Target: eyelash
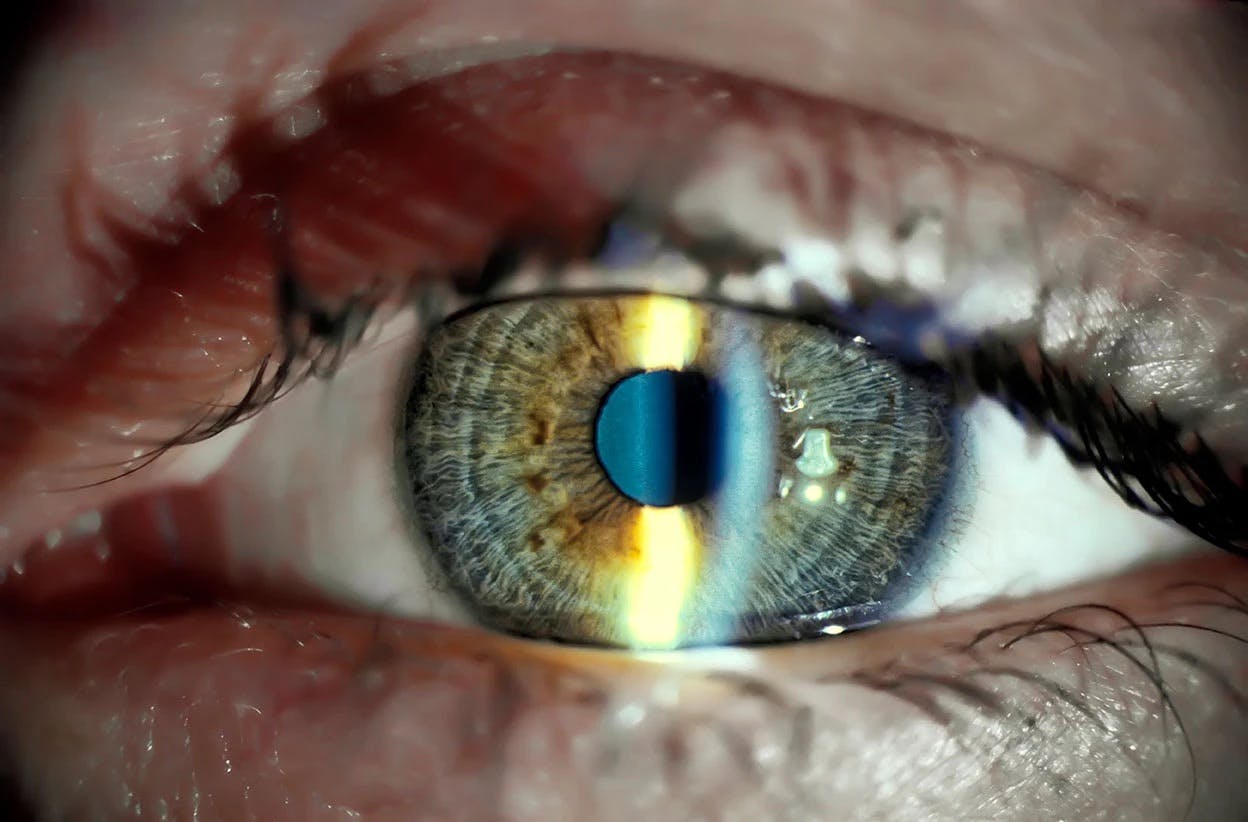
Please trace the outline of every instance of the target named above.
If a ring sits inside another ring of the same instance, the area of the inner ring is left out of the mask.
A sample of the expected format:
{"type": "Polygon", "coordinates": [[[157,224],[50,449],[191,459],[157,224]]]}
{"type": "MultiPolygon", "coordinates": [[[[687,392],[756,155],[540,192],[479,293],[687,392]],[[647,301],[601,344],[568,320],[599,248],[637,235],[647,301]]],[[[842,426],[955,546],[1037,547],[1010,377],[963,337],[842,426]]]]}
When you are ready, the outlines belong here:
{"type": "Polygon", "coordinates": [[[356,291],[338,306],[332,307],[319,300],[303,283],[286,241],[285,220],[279,206],[273,215],[273,233],[278,265],[274,280],[273,306],[278,325],[277,344],[252,369],[252,376],[240,400],[225,404],[216,404],[178,433],[127,463],[124,471],[93,485],[104,484],[141,470],[172,449],[204,442],[256,416],[308,379],[332,380],[372,326],[378,309],[386,299],[386,290],[375,284],[356,291]]]}
{"type": "MultiPolygon", "coordinates": [[[[1017,417],[1051,435],[1075,464],[1092,466],[1128,506],[1169,519],[1217,547],[1248,557],[1248,537],[1240,511],[1248,510],[1248,491],[1228,474],[1217,454],[1194,432],[1185,433],[1154,406],[1142,412],[1130,407],[1116,389],[1079,378],[1037,350],[1033,363],[1025,363],[1017,343],[986,336],[952,348],[940,363],[921,355],[913,366],[940,369],[971,396],[990,396],[1004,403],[1017,417]]],[[[309,378],[331,380],[371,326],[378,310],[393,294],[375,282],[357,290],[335,307],[320,301],[302,281],[286,240],[286,218],[280,203],[274,209],[272,225],[276,261],[274,307],[279,329],[277,346],[258,363],[242,399],[225,407],[219,406],[130,465],[124,473],[132,473],[172,448],[201,442],[255,416],[309,378]]],[[[536,236],[506,236],[497,241],[476,270],[450,272],[449,280],[461,297],[486,299],[530,255],[539,255],[556,271],[559,263],[594,259],[607,239],[607,229],[618,221],[638,221],[648,230],[656,224],[641,210],[625,204],[604,221],[600,235],[586,248],[568,249],[536,236]]],[[[657,231],[664,243],[698,262],[711,276],[710,292],[717,290],[718,278],[728,271],[756,271],[779,254],[750,246],[733,236],[700,237],[688,234],[677,225],[661,224],[657,231]]],[[[806,299],[793,315],[852,335],[862,323],[816,296],[802,295],[806,299]]],[[[887,294],[873,294],[867,302],[873,310],[889,300],[887,294]]],[[[897,338],[900,343],[913,349],[913,341],[897,338]]]]}
{"type": "Polygon", "coordinates": [[[1219,458],[1195,432],[1186,434],[1154,406],[1143,413],[1131,408],[1115,387],[1102,388],[1080,380],[1039,352],[1039,375],[1033,378],[1015,347],[1001,340],[987,339],[963,354],[950,369],[958,379],[973,384],[979,392],[999,398],[1016,414],[1047,430],[1075,464],[1092,465],[1125,503],[1140,510],[1172,520],[1199,537],[1227,551],[1248,557],[1243,511],[1248,510],[1248,491],[1228,475],[1219,458]]]}

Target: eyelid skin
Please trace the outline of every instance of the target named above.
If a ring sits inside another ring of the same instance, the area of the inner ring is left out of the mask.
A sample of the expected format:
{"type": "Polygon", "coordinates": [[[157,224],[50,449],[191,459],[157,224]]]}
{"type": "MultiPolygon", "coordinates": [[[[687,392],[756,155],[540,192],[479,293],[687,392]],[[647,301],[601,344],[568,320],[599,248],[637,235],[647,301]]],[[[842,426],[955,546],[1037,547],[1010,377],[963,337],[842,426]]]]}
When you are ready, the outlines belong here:
{"type": "MultiPolygon", "coordinates": [[[[257,6],[236,1],[197,9],[178,4],[130,2],[131,15],[115,4],[84,4],[32,69],[26,93],[36,110],[23,112],[17,131],[59,162],[35,162],[24,174],[29,181],[60,167],[69,147],[61,124],[78,108],[103,120],[89,153],[101,166],[141,164],[142,168],[115,168],[118,192],[141,209],[159,206],[174,176],[203,161],[183,157],[197,149],[212,155],[234,121],[217,119],[229,113],[267,119],[332,75],[358,71],[399,55],[434,55],[438,49],[471,47],[453,56],[459,66],[547,43],[648,53],[750,76],[852,103],[966,139],[1060,174],[1113,199],[1127,201],[1185,233],[1213,233],[1242,248],[1248,221],[1248,166],[1235,136],[1248,106],[1235,92],[1243,75],[1242,12],[1230,6],[1180,0],[1127,5],[1066,0],[1033,6],[958,0],[928,9],[897,0],[866,4],[812,0],[784,0],[764,10],[746,0],[670,0],[659,5],[629,0],[592,10],[574,0],[540,0],[519,4],[495,0],[431,0],[415,8],[401,0],[370,0],[343,7],[284,1],[257,6]],[[172,38],[188,46],[179,63],[152,71],[161,44],[172,38]],[[784,52],[740,45],[784,41],[784,52]],[[144,183],[138,189],[120,178],[128,171],[144,183]],[[254,101],[240,112],[236,97],[246,94],[254,101]]],[[[436,56],[416,59],[420,74],[439,70],[436,56]]]]}
{"type": "Polygon", "coordinates": [[[904,626],[873,641],[870,634],[764,653],[741,651],[642,659],[538,645],[430,624],[345,618],[323,613],[246,608],[162,620],[137,613],[103,625],[42,624],[0,631],[0,663],[9,674],[0,690],[0,726],[15,729],[6,741],[26,765],[21,775],[31,785],[66,784],[43,805],[54,818],[131,813],[136,803],[224,818],[315,818],[319,812],[384,807],[399,817],[506,818],[685,819],[714,808],[755,818],[827,817],[851,807],[857,818],[965,818],[970,807],[998,819],[1033,819],[1037,808],[1060,818],[1232,819],[1243,806],[1244,672],[1212,663],[1242,652],[1242,640],[1215,633],[1244,631],[1244,569],[1230,557],[1215,557],[1062,593],[1050,602],[1010,603],[979,615],[934,622],[912,635],[904,626]]]}
{"type": "MultiPolygon", "coordinates": [[[[6,271],[39,271],[39,278],[17,277],[8,316],[42,317],[59,330],[76,320],[64,305],[91,307],[93,295],[81,287],[81,262],[73,252],[74,225],[59,218],[61,203],[45,195],[86,168],[101,201],[82,204],[88,213],[111,204],[122,218],[142,223],[165,211],[178,181],[207,174],[233,131],[288,109],[285,126],[295,135],[315,124],[315,113],[297,103],[331,75],[375,65],[382,55],[426,54],[416,70],[431,71],[437,48],[461,48],[451,59],[464,63],[544,42],[643,50],[775,81],[881,111],[1036,164],[1113,198],[1135,203],[1142,211],[1187,233],[1208,234],[1243,249],[1248,221],[1248,172],[1234,132],[1244,118],[1242,99],[1233,94],[1242,52],[1233,50],[1234,17],[1177,3],[1128,10],[1114,4],[1054,3],[1021,10],[966,2],[925,19],[911,4],[788,1],[768,10],[737,0],[722,0],[723,14],[711,13],[702,3],[679,0],[632,13],[628,3],[612,4],[615,26],[567,13],[566,2],[429,2],[414,17],[408,4],[392,0],[316,10],[303,2],[294,10],[278,4],[203,7],[211,24],[183,5],[143,4],[147,13],[116,23],[108,5],[87,6],[34,63],[7,123],[10,165],[4,177],[6,271]],[[172,38],[189,46],[176,66],[164,63],[158,46],[172,38]],[[1054,89],[1079,89],[1027,116],[1018,101],[1045,101],[1054,89]],[[963,41],[964,49],[897,48],[896,43],[923,43],[963,41]],[[784,56],[741,45],[768,41],[785,42],[784,56]],[[933,89],[915,87],[913,77],[924,77],[933,89]],[[1174,146],[1200,146],[1200,150],[1174,152],[1174,146]],[[980,60],[962,59],[971,46],[980,60]]],[[[229,180],[207,180],[205,186],[229,186],[229,180]]]]}

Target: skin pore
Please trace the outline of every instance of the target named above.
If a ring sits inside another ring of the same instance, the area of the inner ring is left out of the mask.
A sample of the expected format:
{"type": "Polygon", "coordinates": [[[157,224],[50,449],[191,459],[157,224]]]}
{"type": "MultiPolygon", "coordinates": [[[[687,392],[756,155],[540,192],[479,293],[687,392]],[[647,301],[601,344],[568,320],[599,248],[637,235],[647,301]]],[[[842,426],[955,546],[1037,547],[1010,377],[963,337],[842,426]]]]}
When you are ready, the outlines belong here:
{"type": "MultiPolygon", "coordinates": [[[[823,818],[1030,818],[1038,807],[1054,818],[1237,818],[1248,808],[1241,754],[1248,683],[1248,565],[1230,554],[1201,555],[1051,594],[815,643],[684,655],[677,661],[537,645],[451,625],[272,606],[162,616],[140,612],[100,624],[0,621],[0,749],[28,801],[46,817],[389,818],[823,818]]],[[[60,390],[17,391],[36,369],[66,368],[87,338],[120,350],[210,352],[176,388],[210,400],[274,341],[273,316],[256,302],[221,339],[204,340],[193,324],[138,322],[103,338],[91,333],[146,286],[122,261],[84,259],[82,237],[99,237],[104,216],[137,230],[179,222],[170,195],[185,179],[203,180],[236,132],[276,119],[295,139],[315,131],[317,117],[297,104],[316,88],[389,59],[450,49],[464,62],[484,62],[500,49],[537,54],[549,45],[637,52],[726,71],[871,109],[1059,175],[1242,265],[1248,244],[1248,100],[1235,92],[1246,30],[1215,8],[1177,3],[842,3],[823,1],[510,2],[337,3],[131,4],[124,10],[87,6],[35,47],[12,100],[0,194],[1,341],[23,355],[0,362],[5,430],[36,417],[58,420],[20,443],[0,435],[0,558],[11,563],[41,532],[135,495],[239,471],[233,448],[241,435],[259,443],[283,430],[283,405],[267,410],[229,444],[213,439],[109,483],[73,491],[31,493],[68,466],[107,463],[95,395],[60,390]]],[[[187,304],[225,302],[210,269],[177,284],[187,304]]],[[[445,55],[420,65],[427,75],[446,71],[445,55]]]]}

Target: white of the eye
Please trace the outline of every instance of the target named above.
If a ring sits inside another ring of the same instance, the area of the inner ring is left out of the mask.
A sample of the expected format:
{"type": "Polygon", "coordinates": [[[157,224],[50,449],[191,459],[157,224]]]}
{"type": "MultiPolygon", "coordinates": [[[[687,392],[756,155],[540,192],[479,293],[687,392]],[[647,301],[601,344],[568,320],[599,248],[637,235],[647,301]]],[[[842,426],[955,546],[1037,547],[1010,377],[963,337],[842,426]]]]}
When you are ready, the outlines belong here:
{"type": "Polygon", "coordinates": [[[968,408],[963,416],[969,439],[969,467],[954,492],[952,521],[945,534],[936,536],[932,566],[910,601],[897,616],[914,619],[942,611],[963,610],[992,599],[1018,598],[1110,576],[1149,562],[1201,550],[1216,551],[1177,526],[1126,506],[1092,468],[1074,468],[1050,436],[1027,430],[998,403],[982,398],[968,408]]]}

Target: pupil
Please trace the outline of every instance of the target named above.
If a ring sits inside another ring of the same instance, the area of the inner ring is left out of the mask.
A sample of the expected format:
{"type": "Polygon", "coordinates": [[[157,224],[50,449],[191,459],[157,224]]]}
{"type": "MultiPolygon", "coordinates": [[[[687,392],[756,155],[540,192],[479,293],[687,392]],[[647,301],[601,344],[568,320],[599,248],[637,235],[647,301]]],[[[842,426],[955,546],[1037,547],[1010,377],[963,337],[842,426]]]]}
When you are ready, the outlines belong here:
{"type": "Polygon", "coordinates": [[[643,505],[660,507],[693,503],[711,494],[718,483],[717,424],[719,401],[716,388],[701,372],[658,370],[635,374],[618,381],[608,392],[599,409],[595,427],[595,449],[603,471],[622,494],[643,505]]]}

